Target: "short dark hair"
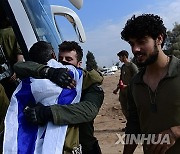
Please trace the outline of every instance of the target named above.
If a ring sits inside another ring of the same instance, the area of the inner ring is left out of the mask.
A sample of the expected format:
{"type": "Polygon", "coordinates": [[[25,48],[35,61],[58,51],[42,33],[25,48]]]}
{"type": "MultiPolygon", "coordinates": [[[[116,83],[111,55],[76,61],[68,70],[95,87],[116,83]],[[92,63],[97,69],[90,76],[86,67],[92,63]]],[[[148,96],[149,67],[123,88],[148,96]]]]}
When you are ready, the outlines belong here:
{"type": "Polygon", "coordinates": [[[161,34],[163,35],[163,39],[164,38],[161,46],[163,47],[165,40],[167,36],[166,32],[166,28],[163,23],[163,21],[158,15],[150,14],[143,14],[141,15],[136,17],[134,14],[126,23],[125,26],[122,31],[121,34],[121,38],[126,41],[128,42],[129,40],[129,38],[135,38],[140,39],[146,37],[144,36],[149,36],[153,38],[154,40],[161,34]]]}
{"type": "Polygon", "coordinates": [[[29,56],[32,61],[42,64],[47,64],[48,61],[53,58],[52,54],[54,53],[52,45],[50,43],[43,41],[39,41],[35,43],[34,43],[32,47],[30,48],[29,52],[29,56]]]}
{"type": "Polygon", "coordinates": [[[127,59],[129,55],[129,53],[125,50],[123,50],[119,52],[118,51],[117,56],[121,57],[122,56],[126,56],[127,59]]]}
{"type": "Polygon", "coordinates": [[[62,42],[59,46],[59,52],[65,52],[75,50],[77,54],[77,60],[78,62],[82,60],[83,56],[83,50],[79,44],[77,42],[73,41],[66,41],[62,42]]]}

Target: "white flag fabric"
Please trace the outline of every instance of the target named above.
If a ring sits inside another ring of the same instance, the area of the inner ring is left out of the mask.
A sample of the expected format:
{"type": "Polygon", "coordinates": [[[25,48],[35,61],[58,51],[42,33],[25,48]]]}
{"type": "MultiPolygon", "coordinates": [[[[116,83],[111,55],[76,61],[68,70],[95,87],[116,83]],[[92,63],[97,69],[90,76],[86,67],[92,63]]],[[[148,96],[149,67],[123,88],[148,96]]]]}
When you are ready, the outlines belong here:
{"type": "Polygon", "coordinates": [[[35,103],[40,102],[45,106],[57,104],[63,105],[66,104],[76,103],[80,101],[83,76],[82,70],[70,65],[65,66],[52,59],[48,63],[49,66],[56,68],[60,68],[64,67],[68,68],[71,72],[71,74],[76,82],[76,88],[70,89],[64,89],[58,86],[50,81],[46,79],[40,79],[28,78],[23,80],[19,85],[13,94],[6,116],[5,121],[5,128],[3,148],[3,153],[6,154],[61,154],[63,150],[64,141],[66,135],[67,125],[61,126],[57,126],[50,122],[46,125],[42,127],[30,124],[25,118],[23,111],[25,107],[30,103],[28,102],[35,103]]]}

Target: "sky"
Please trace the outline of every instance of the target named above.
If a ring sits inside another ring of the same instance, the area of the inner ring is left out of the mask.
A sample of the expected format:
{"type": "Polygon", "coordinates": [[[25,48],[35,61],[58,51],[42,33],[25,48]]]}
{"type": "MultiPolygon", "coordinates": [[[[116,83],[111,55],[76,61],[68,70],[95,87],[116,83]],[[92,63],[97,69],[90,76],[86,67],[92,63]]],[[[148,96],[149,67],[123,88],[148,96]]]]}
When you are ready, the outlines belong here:
{"type": "MultiPolygon", "coordinates": [[[[84,27],[86,35],[86,39],[87,39],[85,43],[80,43],[84,53],[84,57],[83,61],[85,61],[87,52],[90,51],[94,54],[98,66],[102,67],[104,66],[109,67],[118,62],[119,61],[117,55],[119,51],[124,49],[128,51],[131,57],[133,57],[129,44],[122,40],[120,34],[127,20],[132,17],[133,14],[138,15],[144,13],[151,13],[159,15],[163,19],[164,23],[168,30],[172,30],[174,26],[175,22],[180,23],[180,0],[84,0],[82,8],[79,10],[74,7],[68,0],[48,0],[50,4],[64,6],[69,8],[76,12],[80,19],[84,27]]],[[[58,19],[58,22],[61,23],[62,29],[64,35],[64,39],[68,40],[72,40],[79,41],[75,37],[75,33],[70,26],[70,24],[66,23],[65,19],[63,20],[58,19]]]]}

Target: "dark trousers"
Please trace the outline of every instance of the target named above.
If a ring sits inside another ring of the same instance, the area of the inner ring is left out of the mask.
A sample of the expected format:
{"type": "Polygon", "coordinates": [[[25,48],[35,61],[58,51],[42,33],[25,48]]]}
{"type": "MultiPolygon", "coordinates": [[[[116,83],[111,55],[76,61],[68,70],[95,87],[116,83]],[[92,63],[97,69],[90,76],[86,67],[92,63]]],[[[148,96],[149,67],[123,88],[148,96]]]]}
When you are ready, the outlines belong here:
{"type": "Polygon", "coordinates": [[[84,150],[82,145],[82,154],[102,154],[100,147],[98,143],[98,141],[96,141],[93,145],[92,149],[87,151],[85,148],[84,150]]]}

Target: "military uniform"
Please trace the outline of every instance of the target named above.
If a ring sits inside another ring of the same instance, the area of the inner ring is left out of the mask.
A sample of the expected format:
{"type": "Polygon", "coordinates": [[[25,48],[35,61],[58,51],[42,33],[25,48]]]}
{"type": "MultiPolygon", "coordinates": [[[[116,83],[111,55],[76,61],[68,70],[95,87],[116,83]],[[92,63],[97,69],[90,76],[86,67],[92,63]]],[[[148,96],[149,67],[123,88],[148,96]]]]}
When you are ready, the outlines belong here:
{"type": "MultiPolygon", "coordinates": [[[[98,143],[97,139],[94,137],[94,133],[93,120],[96,117],[103,102],[104,97],[104,93],[100,85],[103,81],[103,77],[97,72],[93,70],[89,72],[84,70],[83,74],[83,89],[81,99],[82,100],[78,103],[67,105],[52,105],[51,108],[53,115],[53,120],[54,124],[58,125],[62,125],[66,124],[71,125],[78,125],[79,127],[79,141],[82,146],[82,150],[83,154],[89,154],[91,153],[96,154],[100,154],[101,152],[98,143]]],[[[38,78],[40,78],[40,76],[39,71],[46,66],[32,62],[19,62],[14,65],[15,72],[22,77],[26,77],[30,76],[38,78]]]]}
{"type": "Polygon", "coordinates": [[[8,106],[9,106],[9,101],[4,90],[3,86],[0,84],[0,154],[2,151],[3,137],[4,124],[4,120],[8,106]]]}
{"type": "MultiPolygon", "coordinates": [[[[8,28],[0,29],[0,44],[3,48],[3,50],[7,60],[8,60],[11,69],[12,69],[15,62],[16,64],[17,60],[17,55],[22,55],[22,53],[18,44],[14,33],[12,27],[6,27],[8,28]]],[[[10,78],[10,76],[9,77],[2,79],[0,82],[3,86],[9,99],[10,99],[12,94],[16,88],[18,83],[16,81],[12,82],[9,82],[10,78]]],[[[10,75],[14,75],[13,74],[13,69],[11,73],[10,75]]]]}
{"type": "MultiPolygon", "coordinates": [[[[123,84],[128,85],[134,75],[138,72],[138,68],[137,67],[134,63],[130,62],[127,63],[122,65],[121,69],[120,80],[122,80],[123,84]]],[[[126,118],[126,120],[128,115],[127,106],[127,87],[123,88],[120,88],[119,95],[119,100],[121,105],[122,111],[124,115],[126,118]]]]}
{"type": "MultiPolygon", "coordinates": [[[[129,134],[156,134],[168,129],[174,126],[180,126],[180,94],[179,96],[180,88],[180,60],[173,56],[170,57],[170,61],[167,74],[159,83],[154,93],[143,80],[143,76],[145,71],[145,69],[140,72],[133,78],[132,82],[128,91],[129,119],[128,117],[126,133],[129,134]],[[154,100],[154,102],[151,101],[154,100]]],[[[167,154],[180,154],[180,139],[178,139],[174,145],[165,153],[167,154]]],[[[144,149],[144,154],[149,154],[149,152],[144,149]]]]}

